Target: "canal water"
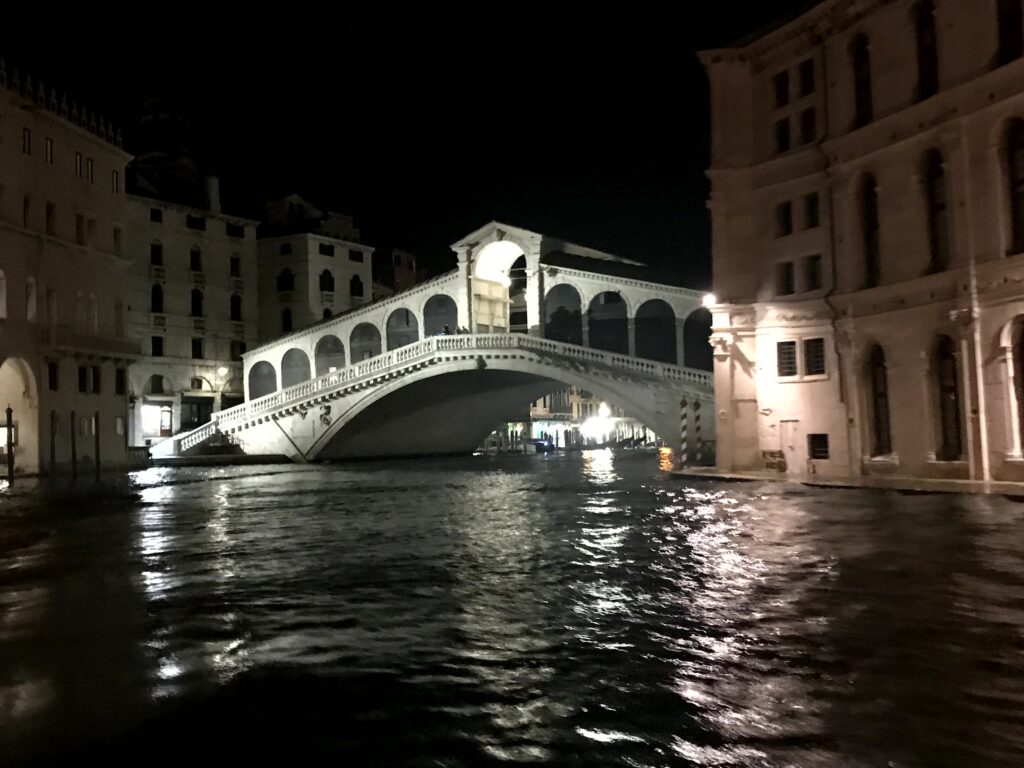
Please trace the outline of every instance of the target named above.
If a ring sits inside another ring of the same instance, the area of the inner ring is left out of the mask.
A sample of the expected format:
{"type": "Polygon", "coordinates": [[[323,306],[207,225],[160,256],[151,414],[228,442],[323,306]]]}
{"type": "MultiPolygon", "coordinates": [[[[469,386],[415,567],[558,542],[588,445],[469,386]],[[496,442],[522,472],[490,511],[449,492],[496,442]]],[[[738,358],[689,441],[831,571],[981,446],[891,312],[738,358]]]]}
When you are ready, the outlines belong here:
{"type": "Polygon", "coordinates": [[[512,456],[337,466],[146,470],[120,482],[62,484],[0,495],[0,765],[182,765],[220,761],[369,766],[829,766],[960,768],[1024,765],[1024,505],[1009,499],[809,489],[799,485],[695,483],[659,471],[657,454],[603,451],[564,456],[512,456]]]}

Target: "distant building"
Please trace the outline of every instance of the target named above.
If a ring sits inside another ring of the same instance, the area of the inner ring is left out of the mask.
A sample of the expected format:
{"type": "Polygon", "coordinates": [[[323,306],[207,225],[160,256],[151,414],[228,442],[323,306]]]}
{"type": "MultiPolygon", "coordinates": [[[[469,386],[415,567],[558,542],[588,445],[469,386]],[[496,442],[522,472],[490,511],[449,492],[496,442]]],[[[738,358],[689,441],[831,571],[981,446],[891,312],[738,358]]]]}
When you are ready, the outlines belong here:
{"type": "Polygon", "coordinates": [[[113,126],[32,79],[6,70],[0,62],[0,361],[0,409],[13,408],[13,425],[0,413],[0,450],[5,451],[9,429],[13,438],[16,472],[29,473],[65,468],[75,460],[81,472],[98,460],[104,465],[123,465],[127,460],[126,402],[128,393],[127,367],[138,357],[139,347],[125,335],[128,261],[125,252],[125,167],[129,159],[113,126]]]}
{"type": "Polygon", "coordinates": [[[342,214],[321,212],[296,194],[267,205],[265,221],[260,225],[258,246],[260,282],[259,291],[260,309],[259,334],[261,341],[271,340],[283,334],[309,326],[372,300],[372,259],[374,249],[359,242],[360,234],[351,217],[342,214]]]}
{"type": "Polygon", "coordinates": [[[420,278],[417,269],[417,258],[413,253],[399,248],[391,248],[377,249],[374,254],[372,271],[374,299],[387,297],[395,293],[409,289],[418,282],[420,278]]]}
{"type": "Polygon", "coordinates": [[[730,48],[701,54],[711,83],[713,133],[711,169],[715,307],[713,332],[718,462],[721,469],[774,468],[789,474],[1024,480],[1022,360],[1024,301],[1024,27],[1020,0],[828,0],[792,20],[730,48]]]}

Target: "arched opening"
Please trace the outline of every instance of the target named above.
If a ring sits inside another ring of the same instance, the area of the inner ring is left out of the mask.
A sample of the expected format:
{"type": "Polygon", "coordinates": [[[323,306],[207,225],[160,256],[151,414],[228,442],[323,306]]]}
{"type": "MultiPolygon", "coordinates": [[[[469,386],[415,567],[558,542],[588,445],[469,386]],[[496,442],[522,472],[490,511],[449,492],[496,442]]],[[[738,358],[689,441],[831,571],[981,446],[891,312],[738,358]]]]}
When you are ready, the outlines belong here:
{"type": "Polygon", "coordinates": [[[513,241],[501,240],[486,244],[475,256],[473,263],[473,314],[469,329],[477,333],[506,332],[510,329],[511,312],[517,312],[516,325],[521,330],[529,324],[525,316],[526,307],[525,294],[527,265],[523,249],[513,241]],[[513,276],[515,280],[515,288],[513,291],[513,276]]]}
{"type": "Polygon", "coordinates": [[[934,384],[938,402],[938,420],[936,458],[940,461],[954,461],[960,459],[962,455],[961,400],[958,370],[958,363],[955,343],[949,336],[940,336],[935,346],[933,356],[933,366],[934,384]]]}
{"type": "Polygon", "coordinates": [[[710,342],[712,319],[711,312],[705,308],[699,308],[689,314],[684,323],[683,336],[684,341],[683,358],[683,365],[686,367],[710,371],[713,367],[713,352],[710,342]]]}
{"type": "Polygon", "coordinates": [[[368,359],[380,355],[382,351],[381,344],[381,335],[376,326],[365,322],[357,325],[353,330],[350,336],[351,359],[353,363],[368,359]]]}
{"type": "Polygon", "coordinates": [[[277,391],[277,380],[276,371],[273,365],[266,361],[259,361],[251,367],[248,374],[249,394],[249,399],[253,400],[277,391]]]}
{"type": "Polygon", "coordinates": [[[997,66],[1001,66],[1021,58],[1024,53],[1024,11],[1021,0],[997,0],[998,46],[996,60],[997,66]]]}
{"type": "Polygon", "coordinates": [[[1006,143],[1005,159],[1009,189],[1010,217],[1011,231],[1010,235],[1012,255],[1024,252],[1024,120],[1015,119],[1010,122],[1006,134],[1006,143]]]}
{"type": "Polygon", "coordinates": [[[597,295],[591,302],[588,311],[589,346],[593,348],[616,353],[627,354],[629,348],[627,310],[624,300],[618,292],[607,291],[597,295]]]}
{"type": "Polygon", "coordinates": [[[667,363],[676,364],[678,359],[676,318],[673,309],[664,301],[659,299],[647,300],[637,311],[635,318],[635,350],[638,357],[667,363]]]}
{"type": "Polygon", "coordinates": [[[26,278],[26,318],[27,322],[32,323],[36,322],[37,316],[37,295],[36,282],[33,277],[26,278]]]}
{"type": "Polygon", "coordinates": [[[203,317],[203,291],[197,288],[191,289],[190,300],[191,317],[203,317]]]}
{"type": "Polygon", "coordinates": [[[861,127],[870,123],[873,119],[873,103],[871,66],[869,44],[867,36],[863,34],[858,34],[851,43],[850,51],[854,90],[854,127],[861,127]]]}
{"type": "Polygon", "coordinates": [[[424,306],[424,336],[428,337],[443,334],[454,333],[458,326],[458,315],[457,306],[453,298],[445,294],[439,294],[431,297],[424,306]]]}
{"type": "Polygon", "coordinates": [[[583,345],[582,320],[582,301],[579,293],[572,285],[562,283],[554,286],[547,293],[545,299],[545,315],[544,336],[549,339],[577,345],[583,345]]]}
{"type": "Polygon", "coordinates": [[[917,97],[919,101],[929,98],[937,93],[939,82],[939,66],[934,3],[930,0],[924,0],[916,5],[914,9],[914,18],[917,55],[918,82],[917,87],[917,97]]]}
{"type": "Polygon", "coordinates": [[[870,433],[870,456],[875,457],[890,454],[892,450],[887,368],[884,351],[880,346],[874,345],[869,352],[866,363],[865,378],[867,386],[870,433]]]}
{"type": "Polygon", "coordinates": [[[340,369],[345,366],[345,348],[343,343],[336,335],[326,335],[317,342],[314,353],[317,378],[334,370],[340,369]]]}
{"type": "Polygon", "coordinates": [[[328,292],[333,293],[335,289],[335,282],[333,274],[329,270],[325,269],[319,274],[319,288],[321,292],[328,292]]]}
{"type": "Polygon", "coordinates": [[[415,342],[419,339],[418,322],[414,313],[406,308],[400,308],[393,311],[389,316],[386,323],[387,347],[389,351],[415,342]]]}
{"type": "Polygon", "coordinates": [[[35,378],[28,363],[20,358],[7,358],[0,367],[0,409],[10,406],[12,410],[11,424],[7,423],[6,414],[0,410],[0,452],[4,453],[5,463],[8,432],[12,440],[15,471],[18,475],[39,472],[38,397],[35,378]]]}
{"type": "Polygon", "coordinates": [[[877,184],[873,175],[867,175],[861,183],[860,204],[860,218],[862,238],[862,251],[864,267],[864,288],[879,286],[881,277],[880,242],[877,184]]]}
{"type": "Polygon", "coordinates": [[[306,353],[299,349],[294,348],[287,351],[282,358],[281,385],[284,389],[309,380],[311,376],[310,362],[306,353]]]}
{"type": "Polygon", "coordinates": [[[929,272],[940,272],[948,268],[950,257],[950,232],[944,159],[938,150],[932,149],[925,156],[923,172],[927,213],[928,239],[930,251],[929,272]]]}
{"type": "Polygon", "coordinates": [[[293,272],[289,269],[285,267],[278,275],[276,279],[276,287],[278,292],[289,292],[294,290],[295,284],[295,277],[293,272]]]}
{"type": "Polygon", "coordinates": [[[144,394],[155,395],[168,395],[173,393],[170,380],[159,374],[152,374],[149,378],[144,389],[144,394]]]}
{"type": "Polygon", "coordinates": [[[233,321],[242,321],[242,299],[240,295],[236,294],[232,294],[230,298],[230,319],[233,321]]]}
{"type": "Polygon", "coordinates": [[[281,313],[281,329],[282,333],[289,333],[293,330],[292,309],[285,307],[281,313]]]}
{"type": "Polygon", "coordinates": [[[364,285],[360,275],[353,275],[350,281],[350,298],[364,298],[364,285]]]}

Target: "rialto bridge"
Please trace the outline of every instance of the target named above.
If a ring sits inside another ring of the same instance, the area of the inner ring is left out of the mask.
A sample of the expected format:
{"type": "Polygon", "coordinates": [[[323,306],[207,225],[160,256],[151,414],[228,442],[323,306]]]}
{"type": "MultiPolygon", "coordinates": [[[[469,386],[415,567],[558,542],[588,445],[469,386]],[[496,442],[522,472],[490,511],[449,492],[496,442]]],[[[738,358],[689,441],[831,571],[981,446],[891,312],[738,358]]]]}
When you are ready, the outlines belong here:
{"type": "Polygon", "coordinates": [[[154,456],[193,453],[218,433],[229,434],[247,453],[284,454],[296,461],[472,452],[494,428],[546,394],[571,386],[582,387],[645,424],[671,445],[678,444],[683,401],[688,411],[703,404],[705,438],[713,438],[711,374],[693,367],[692,360],[710,358],[700,292],[652,281],[644,265],[519,228],[492,222],[453,244],[459,263],[455,270],[386,299],[340,314],[250,351],[244,357],[246,403],[215,414],[208,425],[155,446],[154,456]]]}

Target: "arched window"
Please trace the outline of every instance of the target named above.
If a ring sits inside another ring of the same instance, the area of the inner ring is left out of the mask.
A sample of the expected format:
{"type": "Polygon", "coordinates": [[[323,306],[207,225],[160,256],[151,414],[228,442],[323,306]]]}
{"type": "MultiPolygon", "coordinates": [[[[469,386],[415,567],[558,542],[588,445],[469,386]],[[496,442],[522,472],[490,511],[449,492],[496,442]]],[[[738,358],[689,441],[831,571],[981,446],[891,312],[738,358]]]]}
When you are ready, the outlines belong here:
{"type": "Polygon", "coordinates": [[[1011,251],[1015,254],[1024,252],[1024,120],[1016,119],[1010,123],[1006,136],[1006,159],[1008,172],[1009,196],[1011,211],[1011,251]]]}
{"type": "Polygon", "coordinates": [[[248,396],[250,400],[256,399],[277,391],[277,373],[273,365],[265,361],[259,361],[253,365],[248,374],[248,381],[249,389],[248,396]]]}
{"type": "Polygon", "coordinates": [[[242,321],[242,297],[238,294],[232,294],[230,301],[230,319],[233,321],[242,321]]]}
{"type": "Polygon", "coordinates": [[[1024,11],[1021,0],[997,0],[998,26],[998,47],[996,63],[1000,66],[1020,58],[1024,55],[1024,11]]]}
{"type": "Polygon", "coordinates": [[[159,395],[165,393],[164,378],[161,374],[153,374],[149,380],[147,389],[149,394],[159,395]]]}
{"type": "Polygon", "coordinates": [[[5,319],[7,316],[7,302],[6,279],[4,271],[0,268],[0,319],[5,319]]]}
{"type": "Polygon", "coordinates": [[[295,282],[295,278],[294,274],[291,270],[286,268],[279,273],[276,280],[277,292],[286,292],[294,290],[295,282]]]}
{"type": "Polygon", "coordinates": [[[1020,442],[1024,440],[1024,319],[1019,318],[1013,322],[1011,342],[1011,360],[1014,389],[1012,395],[1016,402],[1017,408],[1018,447],[1020,442]]]}
{"type": "Polygon", "coordinates": [[[164,309],[164,296],[162,286],[158,283],[154,283],[151,288],[151,312],[156,313],[163,313],[164,309]]]}
{"type": "Polygon", "coordinates": [[[98,305],[97,298],[94,293],[89,293],[87,300],[87,318],[88,330],[94,334],[98,334],[99,329],[98,314],[98,305]]]}
{"type": "Polygon", "coordinates": [[[883,456],[892,452],[887,369],[884,351],[876,344],[869,354],[865,373],[868,386],[869,403],[871,456],[883,456]]]}
{"type": "Polygon", "coordinates": [[[923,171],[926,201],[929,251],[930,255],[929,272],[940,272],[948,268],[950,257],[950,232],[944,160],[940,152],[934,149],[926,153],[923,171]]]}
{"type": "Polygon", "coordinates": [[[920,102],[938,93],[938,79],[939,69],[934,3],[930,0],[925,0],[916,5],[914,11],[914,18],[916,38],[918,78],[917,89],[917,98],[920,102]]]}
{"type": "Polygon", "coordinates": [[[37,318],[37,292],[35,279],[29,276],[26,280],[26,320],[31,323],[35,322],[37,318]]]}
{"type": "Polygon", "coordinates": [[[292,316],[292,312],[290,308],[283,308],[281,315],[281,329],[282,333],[288,333],[292,331],[293,327],[292,316]]]}
{"type": "Polygon", "coordinates": [[[860,210],[864,267],[864,287],[873,287],[879,285],[881,276],[880,253],[879,218],[877,190],[877,183],[873,176],[869,175],[863,180],[861,189],[860,210]]]}
{"type": "Polygon", "coordinates": [[[191,317],[203,317],[203,292],[197,288],[191,290],[191,317]]]}
{"type": "Polygon", "coordinates": [[[319,280],[320,291],[333,293],[335,289],[335,281],[333,275],[330,271],[325,269],[320,273],[319,280]]]}
{"type": "Polygon", "coordinates": [[[190,270],[193,272],[202,272],[202,255],[199,247],[196,246],[190,249],[190,270]]]}
{"type": "Polygon", "coordinates": [[[854,127],[860,127],[866,125],[873,120],[873,105],[871,65],[868,38],[863,34],[859,34],[854,39],[850,48],[854,90],[854,104],[855,110],[854,127]]]}
{"type": "Polygon", "coordinates": [[[582,299],[575,287],[565,283],[561,283],[552,287],[545,297],[545,313],[544,334],[546,338],[577,345],[583,345],[583,326],[582,299]]]}
{"type": "Polygon", "coordinates": [[[350,296],[354,298],[362,298],[364,295],[364,289],[363,282],[359,275],[353,275],[350,281],[350,296]]]}
{"type": "Polygon", "coordinates": [[[961,412],[957,355],[954,341],[949,336],[941,336],[936,344],[934,356],[934,369],[935,385],[938,401],[938,443],[935,457],[941,461],[952,461],[960,459],[962,451],[961,412]]]}
{"type": "Polygon", "coordinates": [[[281,388],[287,388],[308,380],[312,377],[309,358],[305,352],[296,348],[287,351],[282,358],[281,369],[281,388]]]}

